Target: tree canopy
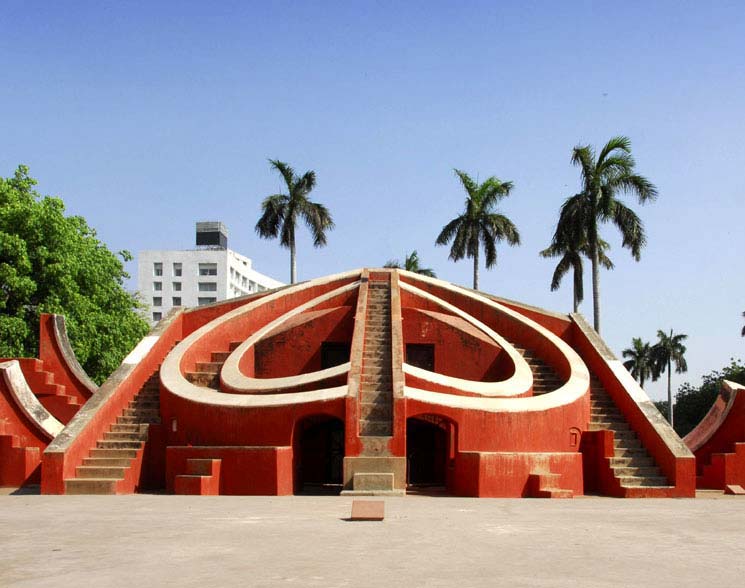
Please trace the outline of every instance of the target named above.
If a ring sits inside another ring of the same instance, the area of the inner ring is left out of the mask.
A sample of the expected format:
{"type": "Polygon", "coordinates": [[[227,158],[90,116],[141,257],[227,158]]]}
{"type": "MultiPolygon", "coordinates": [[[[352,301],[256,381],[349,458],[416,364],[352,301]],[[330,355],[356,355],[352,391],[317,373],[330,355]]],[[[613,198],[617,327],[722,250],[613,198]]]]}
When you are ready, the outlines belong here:
{"type": "Polygon", "coordinates": [[[403,264],[397,259],[390,260],[383,266],[386,268],[395,268],[404,269],[411,272],[430,277],[436,277],[435,272],[430,268],[420,267],[420,260],[417,251],[415,250],[410,254],[406,254],[404,263],[403,264]]]}
{"type": "Polygon", "coordinates": [[[290,278],[291,283],[296,283],[296,244],[295,233],[299,217],[303,220],[313,236],[314,247],[321,247],[327,244],[326,232],[335,228],[330,212],[324,205],[310,200],[309,195],[316,185],[316,176],[314,171],[307,171],[300,177],[288,164],[278,160],[269,160],[270,165],[282,176],[287,189],[287,194],[280,193],[267,196],[261,204],[262,214],[255,226],[256,231],[260,237],[268,239],[279,237],[281,246],[289,248],[291,261],[290,278]]]}
{"type": "Polygon", "coordinates": [[[608,221],[618,228],[622,237],[622,246],[630,250],[635,260],[639,261],[641,250],[647,242],[642,222],[635,212],[617,198],[624,193],[635,195],[641,204],[656,198],[657,190],[648,179],[635,173],[635,161],[631,154],[631,143],[627,137],[619,136],[610,139],[597,155],[592,145],[578,145],[573,149],[571,162],[581,170],[582,191],[566,200],[561,209],[554,240],[564,235],[573,235],[575,243],[580,246],[585,241],[591,262],[593,291],[593,317],[595,330],[600,333],[600,289],[599,285],[600,253],[600,226],[608,221]]]}
{"type": "Polygon", "coordinates": [[[91,378],[100,383],[118,366],[125,355],[148,331],[148,326],[141,313],[138,300],[123,288],[124,280],[129,277],[122,263],[132,258],[128,251],[113,253],[96,237],[96,233],[81,216],[66,216],[63,202],[58,198],[40,195],[33,189],[37,182],[29,176],[27,167],[19,166],[12,178],[0,178],[0,357],[36,356],[38,351],[38,326],[40,313],[55,313],[64,315],[72,345],[79,361],[91,378]]]}
{"type": "Polygon", "coordinates": [[[479,290],[479,254],[482,244],[485,252],[486,267],[490,268],[497,264],[497,244],[503,240],[512,246],[520,244],[520,235],[514,223],[506,216],[497,212],[496,206],[503,199],[509,195],[513,187],[513,183],[509,181],[502,181],[493,175],[480,184],[463,171],[456,169],[454,171],[467,194],[464,212],[444,226],[436,240],[436,245],[445,245],[452,241],[449,257],[453,262],[467,257],[473,259],[473,288],[479,290]]]}

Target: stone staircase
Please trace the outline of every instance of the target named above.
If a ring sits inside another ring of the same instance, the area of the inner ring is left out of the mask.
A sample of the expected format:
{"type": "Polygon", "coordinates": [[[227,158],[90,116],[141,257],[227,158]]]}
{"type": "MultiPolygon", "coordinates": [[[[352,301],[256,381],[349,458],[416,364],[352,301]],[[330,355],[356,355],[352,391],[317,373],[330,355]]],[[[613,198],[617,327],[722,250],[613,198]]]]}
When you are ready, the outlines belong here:
{"type": "Polygon", "coordinates": [[[360,387],[359,420],[359,436],[392,436],[392,416],[393,396],[392,373],[390,283],[381,281],[369,281],[367,313],[360,387]]]}
{"type": "Polygon", "coordinates": [[[228,351],[219,351],[211,353],[211,361],[207,362],[197,362],[195,371],[185,372],[186,379],[197,386],[219,390],[220,380],[220,372],[224,363],[228,357],[241,343],[240,341],[230,342],[228,351]]]}
{"type": "Polygon", "coordinates": [[[615,456],[609,460],[614,476],[619,481],[621,488],[629,488],[666,487],[669,483],[635,433],[629,426],[623,415],[596,377],[591,376],[591,416],[588,430],[609,430],[614,432],[615,456]]]}
{"type": "Polygon", "coordinates": [[[129,475],[135,475],[131,470],[139,453],[143,451],[148,434],[148,425],[160,422],[159,383],[159,368],[148,379],[134,398],[117,418],[117,422],[111,425],[109,432],[104,433],[104,438],[97,441],[96,447],[90,450],[89,455],[77,469],[75,478],[65,480],[65,494],[116,494],[121,482],[129,475]]]}
{"type": "Polygon", "coordinates": [[[65,385],[55,383],[53,372],[45,371],[42,360],[34,359],[28,364],[32,369],[24,369],[24,375],[30,388],[47,411],[64,424],[68,423],[81,407],[79,401],[73,396],[66,394],[65,385]]]}
{"type": "Polygon", "coordinates": [[[533,395],[541,395],[558,389],[563,383],[561,379],[552,368],[542,360],[536,356],[534,352],[518,346],[513,347],[524,357],[530,368],[533,374],[534,381],[533,390],[533,395]]]}

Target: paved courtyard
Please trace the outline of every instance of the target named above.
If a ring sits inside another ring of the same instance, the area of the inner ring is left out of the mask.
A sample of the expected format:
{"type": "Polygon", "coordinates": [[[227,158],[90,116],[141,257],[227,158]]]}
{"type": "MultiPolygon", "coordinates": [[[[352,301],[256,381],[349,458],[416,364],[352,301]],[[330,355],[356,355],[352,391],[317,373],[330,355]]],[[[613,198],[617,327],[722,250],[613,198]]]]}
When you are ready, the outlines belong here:
{"type": "Polygon", "coordinates": [[[141,495],[115,497],[0,495],[0,587],[149,587],[296,586],[300,587],[433,586],[506,586],[587,587],[630,586],[679,587],[707,585],[741,586],[745,577],[745,498],[711,496],[694,500],[620,500],[600,498],[579,498],[571,500],[503,500],[413,496],[385,499],[385,522],[350,522],[351,497],[200,497],[141,495]]]}

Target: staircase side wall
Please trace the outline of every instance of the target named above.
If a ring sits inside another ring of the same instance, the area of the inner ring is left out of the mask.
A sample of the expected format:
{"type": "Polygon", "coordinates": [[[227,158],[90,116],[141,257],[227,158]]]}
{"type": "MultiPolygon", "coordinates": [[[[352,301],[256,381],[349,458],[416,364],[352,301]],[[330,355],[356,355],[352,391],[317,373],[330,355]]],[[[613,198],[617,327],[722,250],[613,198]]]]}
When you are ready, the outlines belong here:
{"type": "Polygon", "coordinates": [[[646,394],[580,314],[571,314],[574,323],[572,333],[573,347],[579,353],[591,372],[598,378],[629,424],[669,481],[675,488],[673,495],[680,497],[693,497],[695,493],[695,461],[694,456],[653,404],[646,394]]]}
{"type": "Polygon", "coordinates": [[[152,373],[162,362],[165,356],[182,334],[182,310],[174,309],[146,336],[124,360],[120,367],[114,372],[48,447],[42,456],[42,479],[41,490],[43,494],[65,494],[64,479],[75,477],[76,469],[105,432],[139,391],[152,373]]]}
{"type": "Polygon", "coordinates": [[[561,489],[570,490],[575,495],[583,495],[582,453],[545,453],[475,452],[459,452],[455,463],[457,481],[454,486],[455,492],[460,496],[514,498],[532,496],[531,475],[538,473],[558,474],[558,484],[561,489]]]}
{"type": "Polygon", "coordinates": [[[239,446],[217,446],[205,447],[171,446],[166,449],[166,489],[173,494],[176,476],[188,473],[187,460],[195,458],[221,460],[220,472],[219,495],[293,495],[293,456],[292,447],[287,446],[261,447],[239,446]]]}

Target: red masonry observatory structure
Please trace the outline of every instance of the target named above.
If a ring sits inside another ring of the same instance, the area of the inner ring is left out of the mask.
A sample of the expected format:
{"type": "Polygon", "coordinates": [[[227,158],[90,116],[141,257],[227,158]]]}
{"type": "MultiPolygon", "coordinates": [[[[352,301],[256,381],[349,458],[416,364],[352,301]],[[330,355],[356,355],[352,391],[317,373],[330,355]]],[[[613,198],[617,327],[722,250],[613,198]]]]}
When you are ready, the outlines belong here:
{"type": "MultiPolygon", "coordinates": [[[[696,487],[696,458],[661,416],[647,396],[580,315],[556,314],[401,270],[361,269],[193,309],[174,309],[133,350],[118,369],[98,390],[81,372],[64,335],[62,317],[44,316],[42,322],[40,359],[0,362],[0,485],[40,482],[43,494],[122,493],[162,489],[179,494],[289,494],[307,492],[390,495],[433,489],[452,495],[494,497],[566,497],[591,493],[623,497],[691,497],[696,487]]],[[[732,435],[708,443],[712,450],[727,451],[732,435]]]]}

